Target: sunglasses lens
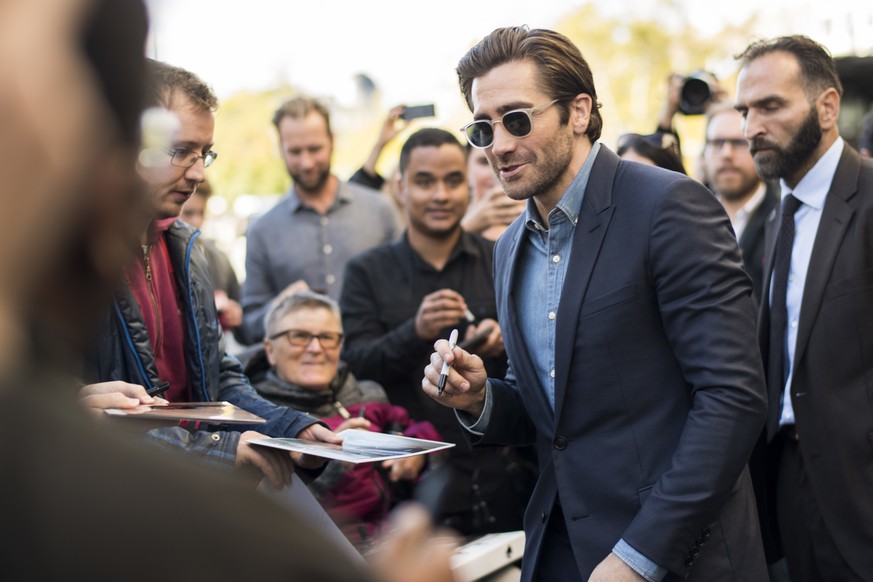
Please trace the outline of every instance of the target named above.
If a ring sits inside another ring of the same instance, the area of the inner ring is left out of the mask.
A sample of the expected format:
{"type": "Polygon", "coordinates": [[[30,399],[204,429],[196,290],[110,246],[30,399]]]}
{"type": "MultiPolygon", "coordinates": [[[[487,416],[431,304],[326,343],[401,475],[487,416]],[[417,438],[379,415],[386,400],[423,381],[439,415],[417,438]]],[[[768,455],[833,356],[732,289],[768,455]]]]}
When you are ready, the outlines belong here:
{"type": "Polygon", "coordinates": [[[493,142],[493,130],[490,124],[485,121],[479,121],[468,125],[465,130],[468,141],[475,147],[482,148],[488,147],[493,142]]]}
{"type": "Polygon", "coordinates": [[[510,134],[516,137],[523,137],[528,135],[532,130],[531,120],[528,114],[522,111],[515,111],[506,114],[502,119],[503,126],[510,134]]]}

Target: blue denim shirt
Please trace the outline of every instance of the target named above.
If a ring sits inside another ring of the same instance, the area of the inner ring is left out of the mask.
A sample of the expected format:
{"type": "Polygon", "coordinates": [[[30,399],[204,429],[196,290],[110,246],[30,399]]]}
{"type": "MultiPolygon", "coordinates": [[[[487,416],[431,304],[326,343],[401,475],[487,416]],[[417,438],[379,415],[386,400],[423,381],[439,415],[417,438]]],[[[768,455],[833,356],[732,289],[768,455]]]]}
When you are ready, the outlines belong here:
{"type": "MultiPolygon", "coordinates": [[[[522,335],[537,376],[551,406],[555,409],[555,342],[559,303],[572,248],[572,242],[592,166],[601,146],[599,142],[594,144],[583,166],[556,206],[548,215],[548,229],[543,225],[533,200],[529,200],[525,216],[525,224],[528,234],[520,252],[518,272],[525,274],[515,280],[516,311],[522,335]]],[[[621,539],[613,548],[613,552],[640,575],[650,582],[659,582],[668,572],[647,558],[621,539]]],[[[490,419],[491,403],[489,386],[484,411],[476,423],[470,424],[467,417],[458,415],[461,424],[473,432],[481,434],[490,419]]]]}

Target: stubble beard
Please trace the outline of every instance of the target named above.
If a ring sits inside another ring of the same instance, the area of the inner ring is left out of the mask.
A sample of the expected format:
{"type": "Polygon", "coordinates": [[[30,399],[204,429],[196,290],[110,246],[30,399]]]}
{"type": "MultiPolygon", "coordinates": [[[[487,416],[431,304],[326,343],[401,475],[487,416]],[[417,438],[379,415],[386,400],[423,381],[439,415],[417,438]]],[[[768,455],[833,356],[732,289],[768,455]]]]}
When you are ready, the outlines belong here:
{"type": "MultiPolygon", "coordinates": [[[[549,192],[561,180],[569,165],[573,154],[573,140],[572,135],[559,131],[546,149],[529,161],[530,165],[527,169],[535,172],[533,176],[529,176],[525,179],[517,180],[511,178],[506,180],[501,176],[498,169],[494,168],[496,174],[507,195],[514,200],[524,200],[549,192]]],[[[496,160],[497,164],[511,165],[513,160],[511,156],[496,160]]]]}
{"type": "Polygon", "coordinates": [[[330,168],[328,167],[324,172],[319,173],[317,177],[313,180],[308,181],[303,179],[300,175],[291,174],[292,179],[295,187],[298,191],[301,191],[305,194],[314,194],[320,192],[329,179],[330,177],[330,168]]]}

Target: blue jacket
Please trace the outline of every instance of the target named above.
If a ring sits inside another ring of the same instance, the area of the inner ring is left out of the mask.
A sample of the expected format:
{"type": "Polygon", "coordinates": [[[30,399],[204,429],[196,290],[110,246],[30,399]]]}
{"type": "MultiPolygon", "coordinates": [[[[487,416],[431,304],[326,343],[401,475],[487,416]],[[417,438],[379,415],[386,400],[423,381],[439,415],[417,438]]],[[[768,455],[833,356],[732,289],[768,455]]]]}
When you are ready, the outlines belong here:
{"type": "MultiPolygon", "coordinates": [[[[236,432],[222,432],[188,431],[179,427],[150,431],[151,436],[166,445],[202,454],[208,459],[223,465],[234,460],[240,431],[253,430],[272,436],[294,436],[318,420],[285,406],[278,406],[263,398],[252,388],[238,360],[224,350],[221,340],[222,332],[215,307],[213,290],[205,256],[195,242],[200,232],[180,221],[176,221],[166,233],[167,246],[174,269],[185,324],[186,342],[186,357],[194,398],[203,401],[228,401],[267,420],[265,425],[235,426],[236,432]]],[[[86,377],[89,382],[120,380],[150,388],[158,383],[158,375],[149,337],[140,310],[126,284],[117,294],[111,312],[107,315],[96,343],[86,365],[86,377]]]]}

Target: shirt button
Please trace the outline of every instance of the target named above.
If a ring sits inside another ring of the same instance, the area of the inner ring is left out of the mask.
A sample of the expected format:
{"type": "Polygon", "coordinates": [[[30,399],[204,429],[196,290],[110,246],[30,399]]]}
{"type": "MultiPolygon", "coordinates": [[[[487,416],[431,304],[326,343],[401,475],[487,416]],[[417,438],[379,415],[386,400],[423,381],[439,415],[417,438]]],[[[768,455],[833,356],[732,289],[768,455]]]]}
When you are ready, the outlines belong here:
{"type": "Polygon", "coordinates": [[[326,280],[325,278],[327,284],[334,284],[336,279],[334,275],[330,274],[326,276],[326,280]]]}
{"type": "Polygon", "coordinates": [[[329,218],[326,216],[322,216],[320,219],[320,221],[321,225],[326,226],[329,222],[329,218]]]}
{"type": "Polygon", "coordinates": [[[555,370],[554,369],[550,370],[550,374],[549,372],[551,378],[555,378],[555,370]]]}
{"type": "Polygon", "coordinates": [[[793,274],[788,276],[788,281],[793,283],[795,279],[795,276],[793,274]]]}
{"type": "Polygon", "coordinates": [[[327,244],[323,246],[323,250],[324,254],[328,255],[331,254],[332,250],[332,246],[329,244],[327,244]]]}
{"type": "Polygon", "coordinates": [[[554,311],[550,311],[548,315],[549,320],[553,320],[556,318],[556,314],[554,311]]]}
{"type": "Polygon", "coordinates": [[[792,329],[797,328],[798,323],[797,320],[792,320],[790,325],[792,329]]]}
{"type": "Polygon", "coordinates": [[[560,256],[561,255],[557,254],[552,257],[553,264],[554,263],[559,263],[560,261],[560,256]]]}
{"type": "Polygon", "coordinates": [[[216,442],[220,440],[220,435],[216,433],[214,433],[211,435],[211,439],[216,442]]]}

